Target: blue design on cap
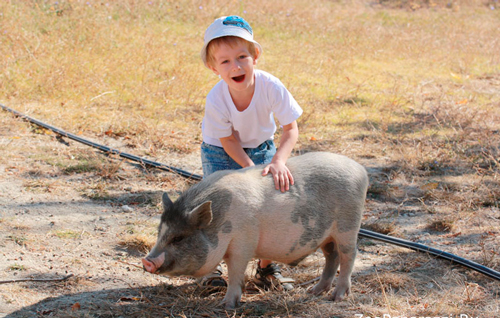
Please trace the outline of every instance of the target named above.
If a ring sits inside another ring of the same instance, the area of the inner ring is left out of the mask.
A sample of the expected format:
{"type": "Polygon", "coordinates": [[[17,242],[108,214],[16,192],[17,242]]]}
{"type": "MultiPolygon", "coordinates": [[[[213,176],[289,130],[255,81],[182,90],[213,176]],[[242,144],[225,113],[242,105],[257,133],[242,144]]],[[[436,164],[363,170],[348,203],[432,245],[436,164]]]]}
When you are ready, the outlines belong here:
{"type": "Polygon", "coordinates": [[[253,33],[252,29],[248,23],[242,18],[238,16],[229,16],[225,18],[223,22],[224,25],[230,25],[239,27],[244,29],[250,33],[252,36],[253,34],[253,33]]]}

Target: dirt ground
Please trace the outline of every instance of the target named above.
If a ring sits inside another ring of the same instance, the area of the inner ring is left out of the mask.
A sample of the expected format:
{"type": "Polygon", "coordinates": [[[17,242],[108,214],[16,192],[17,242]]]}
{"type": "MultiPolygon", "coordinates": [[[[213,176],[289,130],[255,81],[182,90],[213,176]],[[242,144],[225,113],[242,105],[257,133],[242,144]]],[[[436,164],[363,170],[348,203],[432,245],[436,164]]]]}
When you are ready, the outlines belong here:
{"type": "MultiPolygon", "coordinates": [[[[0,317],[259,317],[361,317],[391,315],[450,317],[500,317],[500,285],[497,281],[476,272],[424,254],[366,239],[359,240],[359,252],[354,271],[352,295],[342,302],[334,304],[328,301],[325,295],[315,297],[306,293],[321,272],[322,258],[319,252],[309,257],[297,267],[284,267],[284,274],[297,280],[297,288],[291,293],[261,291],[248,282],[242,308],[228,313],[219,306],[224,292],[208,294],[193,279],[160,277],[144,272],[139,261],[154,241],[160,216],[160,195],[164,190],[174,197],[187,185],[184,179],[167,172],[147,170],[137,164],[106,156],[85,146],[39,130],[3,111],[0,115],[0,277],[0,317]],[[93,169],[78,169],[70,163],[83,155],[96,162],[93,169]],[[34,281],[13,282],[16,278],[34,281]]],[[[409,179],[402,174],[386,178],[395,170],[389,158],[357,155],[356,159],[366,166],[370,175],[371,185],[363,227],[433,246],[489,266],[499,271],[500,215],[497,204],[484,205],[478,213],[464,213],[447,223],[445,217],[435,220],[445,210],[428,203],[444,183],[449,185],[467,181],[467,176],[433,176],[433,183],[424,178],[409,179]]],[[[194,150],[190,153],[172,153],[154,160],[200,174],[199,152],[194,150]]],[[[102,138],[99,142],[118,148],[125,147],[123,139],[102,138]]],[[[248,276],[252,275],[255,265],[249,263],[248,276]]]]}

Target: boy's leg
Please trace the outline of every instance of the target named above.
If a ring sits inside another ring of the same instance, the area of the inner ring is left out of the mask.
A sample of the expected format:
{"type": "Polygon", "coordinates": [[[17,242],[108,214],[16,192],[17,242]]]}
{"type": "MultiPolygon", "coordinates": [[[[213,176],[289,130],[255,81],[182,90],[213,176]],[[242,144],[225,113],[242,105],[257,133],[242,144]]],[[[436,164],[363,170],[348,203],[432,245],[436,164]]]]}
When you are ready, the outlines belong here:
{"type": "Polygon", "coordinates": [[[271,163],[272,159],[276,153],[276,148],[274,143],[272,140],[268,140],[255,148],[245,148],[245,151],[250,158],[254,163],[256,165],[263,164],[267,164],[271,163]]]}
{"type": "Polygon", "coordinates": [[[203,142],[201,146],[201,156],[203,172],[203,176],[206,177],[213,173],[217,171],[224,170],[238,169],[242,167],[234,161],[224,150],[224,148],[208,144],[203,142]]]}
{"type": "MultiPolygon", "coordinates": [[[[230,170],[239,169],[242,167],[237,163],[226,153],[222,147],[207,144],[203,142],[201,146],[201,154],[203,173],[204,177],[205,177],[219,170],[230,170]]],[[[268,140],[255,148],[245,148],[244,150],[253,162],[257,165],[270,163],[276,152],[276,148],[272,140],[268,140]]]]}
{"type": "Polygon", "coordinates": [[[254,278],[254,282],[256,285],[266,289],[280,289],[286,291],[293,290],[293,286],[294,280],[291,278],[287,278],[282,276],[280,267],[276,264],[269,260],[259,260],[257,270],[254,278]],[[265,266],[264,267],[263,262],[265,262],[269,265],[265,266]]]}

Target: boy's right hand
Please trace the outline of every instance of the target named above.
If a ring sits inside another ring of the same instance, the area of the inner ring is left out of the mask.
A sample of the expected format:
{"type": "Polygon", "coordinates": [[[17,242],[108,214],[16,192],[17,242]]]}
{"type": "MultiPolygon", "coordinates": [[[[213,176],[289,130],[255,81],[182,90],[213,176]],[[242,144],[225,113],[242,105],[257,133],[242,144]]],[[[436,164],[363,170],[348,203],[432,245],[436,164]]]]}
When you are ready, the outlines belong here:
{"type": "Polygon", "coordinates": [[[289,191],[290,185],[294,185],[294,180],[292,175],[290,171],[286,165],[280,161],[274,162],[274,161],[267,165],[262,172],[262,176],[266,176],[270,172],[272,173],[275,185],[276,190],[281,190],[281,192],[289,191]]]}

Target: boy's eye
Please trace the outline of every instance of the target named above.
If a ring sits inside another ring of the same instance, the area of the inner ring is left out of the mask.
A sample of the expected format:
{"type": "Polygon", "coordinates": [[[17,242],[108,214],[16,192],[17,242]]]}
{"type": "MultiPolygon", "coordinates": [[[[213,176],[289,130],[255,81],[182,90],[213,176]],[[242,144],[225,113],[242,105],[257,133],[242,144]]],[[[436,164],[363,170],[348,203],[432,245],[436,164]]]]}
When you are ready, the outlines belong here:
{"type": "Polygon", "coordinates": [[[246,55],[242,55],[241,54],[240,59],[243,59],[247,57],[246,55]]]}

